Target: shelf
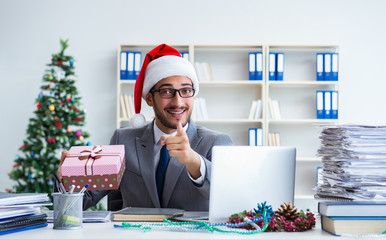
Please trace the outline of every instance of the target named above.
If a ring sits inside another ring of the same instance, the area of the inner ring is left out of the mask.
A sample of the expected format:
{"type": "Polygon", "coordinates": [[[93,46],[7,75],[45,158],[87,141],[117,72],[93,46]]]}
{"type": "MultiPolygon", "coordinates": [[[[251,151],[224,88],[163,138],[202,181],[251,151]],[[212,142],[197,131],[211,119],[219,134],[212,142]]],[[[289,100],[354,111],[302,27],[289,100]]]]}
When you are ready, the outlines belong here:
{"type": "Polygon", "coordinates": [[[268,86],[292,86],[290,85],[299,86],[322,86],[326,85],[333,86],[338,86],[340,82],[336,81],[268,81],[268,86]]]}
{"type": "MultiPolygon", "coordinates": [[[[267,146],[270,131],[280,133],[280,145],[295,146],[298,155],[296,159],[297,168],[295,187],[297,204],[305,207],[314,206],[318,202],[314,198],[313,188],[316,183],[316,168],[321,165],[321,160],[317,155],[317,149],[320,144],[319,133],[319,126],[339,123],[339,119],[316,119],[316,91],[338,91],[341,78],[337,81],[316,81],[316,54],[320,52],[339,52],[339,45],[289,45],[256,45],[252,44],[240,45],[212,45],[208,44],[196,45],[192,44],[184,45],[173,45],[178,51],[189,52],[189,60],[192,64],[202,62],[209,63],[213,81],[200,81],[200,92],[198,96],[206,100],[210,119],[199,119],[194,115],[193,119],[197,125],[228,134],[231,138],[234,145],[248,145],[248,128],[263,128],[263,144],[267,146]],[[269,81],[269,52],[283,52],[285,57],[284,64],[283,81],[269,81]],[[250,52],[262,52],[263,56],[262,63],[263,80],[249,80],[249,74],[248,69],[250,52]],[[262,100],[262,106],[261,119],[248,119],[252,103],[256,100],[262,100]],[[281,119],[270,119],[270,107],[267,99],[278,101],[280,110],[281,119]]],[[[132,94],[136,80],[119,80],[120,70],[118,64],[117,73],[117,94],[132,94]]],[[[120,45],[118,52],[118,63],[121,50],[132,51],[139,51],[144,55],[156,45],[134,45],[120,45]]],[[[120,106],[119,97],[117,97],[117,128],[128,124],[128,119],[124,119],[120,106]]],[[[141,112],[149,119],[154,115],[153,110],[143,102],[141,112]]]]}
{"type": "Polygon", "coordinates": [[[270,119],[269,121],[268,119],[268,124],[336,124],[338,121],[338,119],[288,119],[274,120],[270,119]]]}
{"type": "Polygon", "coordinates": [[[312,200],[314,200],[314,195],[312,194],[302,194],[298,195],[295,195],[294,198],[297,199],[312,200]]]}
{"type": "Polygon", "coordinates": [[[212,119],[200,120],[196,119],[195,122],[200,124],[211,123],[227,123],[231,124],[244,123],[261,123],[264,121],[261,119],[254,120],[244,119],[212,119]]]}
{"type": "Polygon", "coordinates": [[[295,160],[302,162],[318,163],[321,163],[321,159],[317,157],[297,157],[297,159],[295,160]]]}
{"type": "Polygon", "coordinates": [[[263,85],[263,81],[259,81],[241,80],[234,80],[230,81],[213,81],[203,82],[199,82],[200,86],[209,86],[214,85],[212,86],[221,85],[230,85],[234,86],[243,85],[263,85]]]}

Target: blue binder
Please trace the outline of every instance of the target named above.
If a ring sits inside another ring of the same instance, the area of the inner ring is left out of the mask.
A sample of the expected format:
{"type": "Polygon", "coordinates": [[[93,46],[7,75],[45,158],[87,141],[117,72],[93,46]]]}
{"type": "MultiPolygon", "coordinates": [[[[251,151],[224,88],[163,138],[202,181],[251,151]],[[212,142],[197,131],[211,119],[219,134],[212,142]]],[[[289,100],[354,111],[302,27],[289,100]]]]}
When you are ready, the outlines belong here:
{"type": "Polygon", "coordinates": [[[331,80],[336,81],[338,80],[339,64],[339,57],[338,53],[332,53],[332,67],[331,71],[332,73],[331,80]]]}
{"type": "Polygon", "coordinates": [[[332,80],[331,67],[332,66],[331,59],[332,56],[331,53],[325,53],[324,56],[324,80],[326,81],[330,81],[332,80]]]}
{"type": "Polygon", "coordinates": [[[283,80],[284,62],[284,53],[277,53],[276,56],[276,80],[281,81],[283,80]]]}
{"type": "Polygon", "coordinates": [[[274,53],[269,53],[269,80],[272,81],[276,80],[276,54],[274,53]]]}
{"type": "Polygon", "coordinates": [[[141,62],[142,64],[141,60],[142,56],[141,52],[135,52],[134,55],[134,79],[138,79],[137,78],[140,72],[141,68],[141,62]]]}
{"type": "Polygon", "coordinates": [[[338,91],[331,91],[331,119],[338,119],[338,91]]]}
{"type": "Polygon", "coordinates": [[[324,119],[324,91],[316,91],[316,107],[317,119],[324,119]]]}
{"type": "Polygon", "coordinates": [[[331,91],[324,91],[324,118],[327,119],[331,119],[331,91]]]}
{"type": "Polygon", "coordinates": [[[256,80],[263,80],[263,56],[262,52],[256,52],[256,80]]]}
{"type": "Polygon", "coordinates": [[[257,144],[257,129],[255,128],[249,128],[248,133],[248,145],[251,146],[256,146],[257,144]]]}
{"type": "Polygon", "coordinates": [[[126,75],[128,75],[127,79],[132,80],[137,79],[135,78],[134,69],[134,54],[136,53],[132,52],[128,52],[127,55],[128,55],[127,58],[127,68],[128,74],[126,75]]]}
{"type": "Polygon", "coordinates": [[[180,52],[181,56],[182,57],[189,61],[189,53],[187,52],[180,52]]]}
{"type": "Polygon", "coordinates": [[[323,81],[324,79],[324,54],[322,53],[317,53],[316,56],[316,77],[317,81],[323,81]]]}
{"type": "Polygon", "coordinates": [[[249,55],[249,80],[256,80],[256,53],[250,52],[249,55]]]}
{"type": "Polygon", "coordinates": [[[121,51],[120,56],[120,79],[123,80],[127,79],[127,52],[125,51],[121,51]]]}

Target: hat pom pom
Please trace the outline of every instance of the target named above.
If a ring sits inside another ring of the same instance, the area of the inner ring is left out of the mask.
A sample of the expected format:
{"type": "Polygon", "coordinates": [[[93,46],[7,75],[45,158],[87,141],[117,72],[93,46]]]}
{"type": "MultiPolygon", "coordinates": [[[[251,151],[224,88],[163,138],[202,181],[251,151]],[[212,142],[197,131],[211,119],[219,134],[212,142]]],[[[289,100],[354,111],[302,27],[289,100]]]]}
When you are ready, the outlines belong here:
{"type": "Polygon", "coordinates": [[[136,114],[131,117],[130,122],[130,127],[136,128],[144,126],[146,122],[146,120],[144,116],[145,115],[143,115],[139,113],[140,114],[136,114]]]}

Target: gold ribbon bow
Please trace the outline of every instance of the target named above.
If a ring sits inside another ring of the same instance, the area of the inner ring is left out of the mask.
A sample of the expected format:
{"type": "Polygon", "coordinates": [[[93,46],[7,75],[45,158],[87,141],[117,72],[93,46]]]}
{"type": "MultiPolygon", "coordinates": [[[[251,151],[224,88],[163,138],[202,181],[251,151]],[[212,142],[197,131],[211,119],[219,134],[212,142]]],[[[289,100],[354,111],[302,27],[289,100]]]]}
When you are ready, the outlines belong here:
{"type": "Polygon", "coordinates": [[[99,145],[95,145],[92,150],[84,150],[80,152],[79,160],[86,160],[90,158],[95,159],[93,160],[101,158],[101,156],[97,154],[102,151],[102,147],[99,145]]]}

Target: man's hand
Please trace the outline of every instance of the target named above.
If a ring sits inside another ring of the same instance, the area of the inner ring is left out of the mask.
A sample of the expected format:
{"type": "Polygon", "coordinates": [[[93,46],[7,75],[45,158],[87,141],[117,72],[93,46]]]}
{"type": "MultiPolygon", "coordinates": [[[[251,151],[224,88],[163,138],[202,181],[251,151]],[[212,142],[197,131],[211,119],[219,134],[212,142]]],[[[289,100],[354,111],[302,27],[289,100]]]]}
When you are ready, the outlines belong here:
{"type": "Polygon", "coordinates": [[[69,154],[68,151],[62,151],[62,153],[61,157],[59,161],[60,161],[59,167],[57,171],[57,174],[60,179],[62,179],[61,168],[60,168],[63,163],[64,160],[68,155],[69,154]]]}
{"type": "Polygon", "coordinates": [[[181,123],[177,123],[177,133],[175,136],[167,135],[161,136],[160,141],[161,139],[161,145],[166,145],[170,156],[177,157],[179,162],[180,162],[186,166],[189,173],[193,179],[197,179],[201,176],[200,169],[201,161],[199,155],[190,147],[189,140],[187,135],[183,129],[181,123]]]}

